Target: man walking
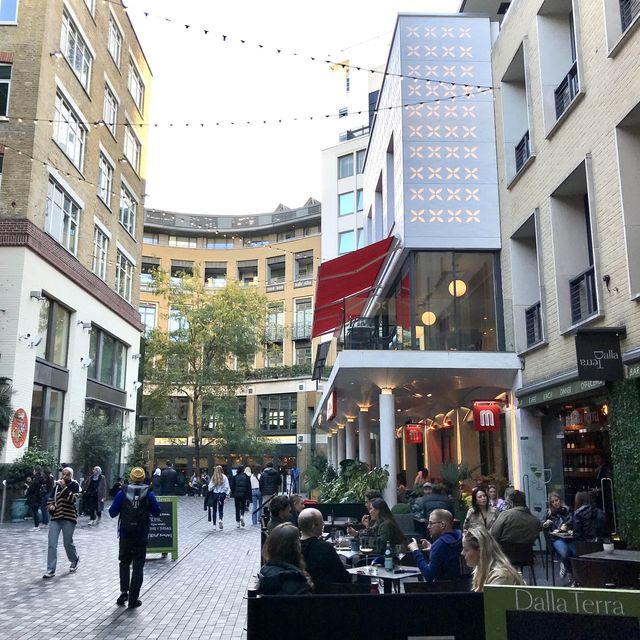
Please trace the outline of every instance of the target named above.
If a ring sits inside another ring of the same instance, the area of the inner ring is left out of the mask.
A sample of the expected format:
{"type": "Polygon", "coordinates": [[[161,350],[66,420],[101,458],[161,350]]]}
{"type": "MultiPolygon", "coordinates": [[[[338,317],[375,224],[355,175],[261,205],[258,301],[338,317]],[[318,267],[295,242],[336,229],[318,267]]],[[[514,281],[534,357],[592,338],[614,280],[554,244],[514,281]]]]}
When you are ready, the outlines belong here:
{"type": "Polygon", "coordinates": [[[177,472],[173,469],[171,461],[167,460],[166,463],[166,467],[162,470],[160,482],[161,486],[162,495],[175,495],[175,488],[178,479],[177,472]]]}
{"type": "Polygon", "coordinates": [[[143,484],[145,478],[144,469],[135,466],[130,473],[130,484],[125,488],[120,490],[109,509],[109,513],[112,518],[119,516],[119,549],[120,595],[116,601],[117,605],[124,605],[128,600],[128,608],[138,608],[142,603],[138,596],[143,582],[143,570],[145,562],[150,522],[150,515],[159,516],[160,512],[160,506],[154,494],[147,485],[143,484]]]}
{"type": "Polygon", "coordinates": [[[278,493],[281,481],[279,473],[275,470],[272,462],[268,462],[260,477],[259,486],[263,499],[263,504],[266,505],[273,496],[278,493]]]}
{"type": "Polygon", "coordinates": [[[63,536],[63,543],[67,557],[71,564],[69,571],[72,573],[76,571],[79,562],[79,558],[73,540],[73,535],[77,522],[76,499],[80,491],[78,483],[73,480],[73,469],[65,466],[62,471],[62,478],[55,483],[52,494],[48,501],[47,506],[50,518],[48,538],[47,570],[42,579],[50,579],[55,576],[57,561],[57,549],[60,532],[63,536]]]}

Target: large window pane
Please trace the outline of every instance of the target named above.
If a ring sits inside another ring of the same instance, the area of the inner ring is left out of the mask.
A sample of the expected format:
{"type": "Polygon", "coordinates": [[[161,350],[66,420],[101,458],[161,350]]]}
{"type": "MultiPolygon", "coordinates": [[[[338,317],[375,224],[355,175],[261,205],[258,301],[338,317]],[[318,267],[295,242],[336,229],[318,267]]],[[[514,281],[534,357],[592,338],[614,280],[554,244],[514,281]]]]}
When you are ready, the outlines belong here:
{"type": "Polygon", "coordinates": [[[112,384],[113,371],[115,358],[115,348],[116,346],[114,338],[106,334],[103,334],[102,339],[102,343],[100,369],[100,381],[106,384],[112,384]]]}
{"type": "Polygon", "coordinates": [[[46,352],[48,341],[48,332],[50,312],[52,303],[47,297],[44,300],[40,302],[40,306],[38,326],[38,335],[42,336],[42,339],[36,348],[36,356],[43,359],[46,359],[46,352]]]}
{"type": "Polygon", "coordinates": [[[123,343],[116,341],[115,346],[115,356],[114,354],[115,365],[113,381],[113,385],[119,388],[124,388],[125,383],[126,363],[126,359],[127,349],[123,343]]]}
{"type": "Polygon", "coordinates": [[[344,216],[352,214],[355,212],[355,207],[354,192],[350,191],[339,195],[339,215],[344,216]]]}
{"type": "Polygon", "coordinates": [[[61,306],[56,304],[55,307],[53,320],[55,328],[55,332],[50,361],[61,366],[66,366],[67,360],[68,342],[70,318],[70,313],[61,306]]]}
{"type": "Polygon", "coordinates": [[[349,155],[342,156],[338,158],[338,178],[340,179],[353,176],[354,165],[353,160],[353,154],[347,154],[349,155]]]}
{"type": "Polygon", "coordinates": [[[355,236],[354,231],[347,231],[339,234],[339,254],[343,254],[355,250],[355,236]]]}

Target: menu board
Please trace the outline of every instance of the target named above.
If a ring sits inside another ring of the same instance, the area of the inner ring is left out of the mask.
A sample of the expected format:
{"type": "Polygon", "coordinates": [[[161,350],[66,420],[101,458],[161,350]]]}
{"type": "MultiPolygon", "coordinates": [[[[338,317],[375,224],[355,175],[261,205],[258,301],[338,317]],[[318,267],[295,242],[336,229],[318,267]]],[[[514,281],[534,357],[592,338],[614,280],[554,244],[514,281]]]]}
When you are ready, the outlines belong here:
{"type": "Polygon", "coordinates": [[[173,560],[177,559],[178,551],[177,508],[177,497],[173,496],[158,496],[157,498],[160,505],[160,515],[157,517],[151,516],[151,521],[148,539],[147,553],[160,553],[167,554],[171,553],[173,560]]]}

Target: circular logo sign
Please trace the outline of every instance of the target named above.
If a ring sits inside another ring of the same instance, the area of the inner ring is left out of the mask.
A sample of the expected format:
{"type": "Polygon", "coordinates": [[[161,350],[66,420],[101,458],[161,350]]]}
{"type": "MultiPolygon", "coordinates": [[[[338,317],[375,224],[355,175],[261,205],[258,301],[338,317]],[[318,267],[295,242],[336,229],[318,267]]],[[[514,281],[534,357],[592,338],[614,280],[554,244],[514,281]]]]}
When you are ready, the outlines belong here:
{"type": "Polygon", "coordinates": [[[28,418],[26,412],[21,407],[15,411],[11,425],[11,437],[13,444],[16,448],[21,448],[24,444],[26,440],[28,432],[28,418]]]}

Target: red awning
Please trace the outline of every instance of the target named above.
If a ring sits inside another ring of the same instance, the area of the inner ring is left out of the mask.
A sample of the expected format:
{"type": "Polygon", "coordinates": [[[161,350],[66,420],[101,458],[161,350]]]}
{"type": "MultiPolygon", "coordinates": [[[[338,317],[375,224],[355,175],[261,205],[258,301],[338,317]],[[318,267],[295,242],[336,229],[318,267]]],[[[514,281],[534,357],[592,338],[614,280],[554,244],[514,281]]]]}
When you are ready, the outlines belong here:
{"type": "Polygon", "coordinates": [[[395,237],[391,236],[383,240],[321,264],[318,273],[314,311],[312,337],[316,337],[340,327],[344,322],[360,315],[363,309],[395,237]]]}

